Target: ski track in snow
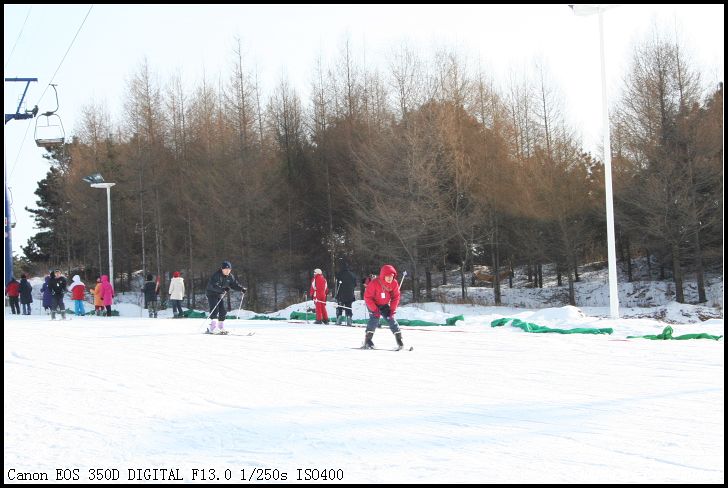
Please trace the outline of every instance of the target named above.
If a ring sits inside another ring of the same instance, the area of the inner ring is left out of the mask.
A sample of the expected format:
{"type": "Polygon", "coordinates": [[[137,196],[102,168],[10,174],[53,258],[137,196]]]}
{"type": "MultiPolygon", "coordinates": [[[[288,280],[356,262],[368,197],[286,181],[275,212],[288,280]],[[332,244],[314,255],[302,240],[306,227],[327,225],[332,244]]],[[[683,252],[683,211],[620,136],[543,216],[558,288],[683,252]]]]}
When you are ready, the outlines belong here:
{"type": "MultiPolygon", "coordinates": [[[[722,483],[724,479],[724,341],[615,341],[604,335],[529,334],[512,328],[466,327],[420,330],[403,327],[404,346],[416,349],[392,354],[349,350],[363,342],[364,328],[228,320],[225,327],[240,334],[255,331],[256,335],[210,339],[201,334],[203,320],[171,321],[91,317],[61,324],[41,318],[5,323],[5,467],[19,470],[55,473],[55,468],[120,468],[124,482],[127,468],[178,468],[189,483],[192,468],[231,469],[235,477],[241,469],[270,468],[288,472],[288,481],[295,482],[297,468],[343,469],[345,482],[388,483],[722,483]],[[447,333],[458,329],[468,334],[447,333]]],[[[373,337],[377,348],[391,348],[396,342],[388,328],[380,328],[373,337]]]]}

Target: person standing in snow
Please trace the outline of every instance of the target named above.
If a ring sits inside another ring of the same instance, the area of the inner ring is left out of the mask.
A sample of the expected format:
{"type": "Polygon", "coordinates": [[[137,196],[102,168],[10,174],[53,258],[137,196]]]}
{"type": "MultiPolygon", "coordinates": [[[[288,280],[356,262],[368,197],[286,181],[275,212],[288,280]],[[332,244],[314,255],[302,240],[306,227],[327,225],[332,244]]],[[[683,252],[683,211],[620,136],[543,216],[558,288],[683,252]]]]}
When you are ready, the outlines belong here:
{"type": "Polygon", "coordinates": [[[47,315],[52,307],[52,294],[49,285],[50,280],[52,273],[51,271],[48,276],[45,277],[44,283],[41,288],[42,296],[42,302],[44,310],[47,315]]]}
{"type": "Polygon", "coordinates": [[[31,315],[31,305],[29,305],[33,302],[32,293],[32,286],[27,279],[26,274],[21,274],[21,278],[19,286],[20,298],[20,303],[22,304],[23,314],[26,315],[31,315]]]}
{"type": "Polygon", "coordinates": [[[79,275],[74,275],[69,290],[71,291],[72,299],[74,302],[74,311],[75,315],[80,316],[85,315],[85,309],[83,303],[85,296],[85,284],[82,283],[79,275]]]}
{"type": "Polygon", "coordinates": [[[237,280],[231,270],[232,266],[229,261],[224,261],[216,272],[211,276],[206,289],[206,293],[210,309],[210,317],[211,321],[208,327],[207,333],[213,333],[216,327],[219,329],[220,333],[224,333],[224,322],[226,315],[226,310],[223,298],[232,288],[245,294],[246,290],[237,280]]]}
{"type": "Polygon", "coordinates": [[[381,269],[378,277],[371,280],[368,284],[366,288],[364,300],[369,312],[369,320],[366,328],[365,339],[363,348],[368,349],[373,349],[374,345],[372,339],[379,322],[380,317],[384,317],[395,337],[399,349],[403,348],[402,334],[399,325],[394,317],[400,300],[400,294],[399,285],[396,279],[397,275],[396,269],[392,265],[384,264],[381,269]]]}
{"type": "Polygon", "coordinates": [[[105,316],[110,317],[112,316],[112,311],[111,306],[113,303],[114,292],[113,285],[109,281],[108,275],[101,275],[101,296],[103,304],[106,309],[106,313],[105,316]]]}
{"type": "Polygon", "coordinates": [[[158,310],[158,283],[154,281],[154,278],[152,274],[148,274],[142,290],[144,292],[145,302],[145,306],[148,310],[149,318],[157,318],[158,310]]]}
{"type": "Polygon", "coordinates": [[[11,276],[11,279],[6,286],[5,295],[8,296],[11,308],[11,314],[20,314],[19,299],[19,283],[14,276],[11,276]]]}
{"type": "Polygon", "coordinates": [[[65,320],[66,309],[63,299],[67,289],[67,281],[60,269],[55,269],[49,281],[49,287],[51,291],[52,298],[51,319],[55,320],[56,311],[60,311],[63,320],[65,320]]]}
{"type": "Polygon", "coordinates": [[[326,300],[328,292],[327,282],[320,269],[318,268],[314,270],[314,276],[311,283],[309,293],[313,300],[315,305],[316,317],[315,324],[329,324],[329,320],[326,308],[326,300]]]}
{"type": "Polygon", "coordinates": [[[94,298],[94,308],[96,316],[101,316],[104,311],[104,307],[102,293],[102,288],[101,279],[99,276],[96,280],[96,286],[90,290],[94,298]]]}
{"type": "Polygon", "coordinates": [[[171,280],[169,290],[170,301],[172,305],[174,318],[182,318],[183,316],[182,306],[181,304],[185,294],[185,288],[184,281],[179,271],[175,271],[171,280]]]}
{"type": "Polygon", "coordinates": [[[342,306],[336,307],[336,324],[340,326],[343,321],[345,312],[347,326],[353,326],[353,320],[352,305],[355,300],[355,290],[357,282],[356,276],[349,270],[348,263],[342,260],[341,264],[341,268],[336,275],[337,285],[337,291],[336,296],[337,304],[342,306]]]}

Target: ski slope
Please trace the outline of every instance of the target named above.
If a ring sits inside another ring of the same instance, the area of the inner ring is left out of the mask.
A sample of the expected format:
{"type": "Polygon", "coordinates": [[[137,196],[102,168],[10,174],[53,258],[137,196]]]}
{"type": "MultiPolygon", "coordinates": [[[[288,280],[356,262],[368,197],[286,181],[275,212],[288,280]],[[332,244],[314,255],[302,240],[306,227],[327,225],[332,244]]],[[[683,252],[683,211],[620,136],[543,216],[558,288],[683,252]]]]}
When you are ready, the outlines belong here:
{"type": "MultiPolygon", "coordinates": [[[[658,341],[625,338],[635,332],[658,334],[666,324],[652,319],[605,319],[586,315],[573,307],[532,311],[474,307],[456,327],[403,328],[404,342],[415,350],[393,352],[394,338],[387,328],[378,329],[373,342],[384,350],[357,350],[364,336],[364,328],[236,319],[226,321],[230,336],[203,335],[206,319],[139,319],[139,311],[116,317],[83,317],[53,322],[46,316],[4,316],[4,482],[23,482],[22,476],[73,477],[80,483],[97,483],[96,476],[112,478],[111,482],[183,481],[187,483],[260,482],[428,483],[724,483],[724,340],[658,341]],[[529,334],[513,327],[490,328],[490,319],[519,314],[522,319],[553,326],[615,327],[612,335],[529,334]]],[[[723,319],[674,326],[676,335],[691,332],[723,333],[723,319]]],[[[400,313],[408,318],[431,318],[433,312],[407,305],[400,313]]]]}

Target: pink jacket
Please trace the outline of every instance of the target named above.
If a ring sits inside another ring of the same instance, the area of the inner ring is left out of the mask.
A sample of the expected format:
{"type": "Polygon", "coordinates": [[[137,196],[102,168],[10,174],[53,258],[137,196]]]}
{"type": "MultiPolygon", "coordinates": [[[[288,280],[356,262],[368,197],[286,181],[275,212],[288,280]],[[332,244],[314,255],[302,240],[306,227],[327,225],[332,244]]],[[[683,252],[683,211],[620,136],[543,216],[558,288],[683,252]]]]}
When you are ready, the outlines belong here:
{"type": "Polygon", "coordinates": [[[106,306],[112,305],[113,303],[114,292],[112,284],[109,281],[108,275],[102,275],[101,280],[101,296],[103,300],[103,305],[106,306]]]}

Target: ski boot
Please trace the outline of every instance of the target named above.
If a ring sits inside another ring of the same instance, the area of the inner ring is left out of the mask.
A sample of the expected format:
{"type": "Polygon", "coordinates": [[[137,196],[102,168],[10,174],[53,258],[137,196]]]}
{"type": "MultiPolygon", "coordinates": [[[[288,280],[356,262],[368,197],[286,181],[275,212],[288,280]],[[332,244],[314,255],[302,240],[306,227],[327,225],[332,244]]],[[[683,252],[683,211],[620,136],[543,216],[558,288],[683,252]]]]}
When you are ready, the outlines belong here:
{"type": "Polygon", "coordinates": [[[211,334],[215,332],[214,331],[217,325],[217,320],[215,319],[213,319],[208,327],[207,332],[211,334]]]}
{"type": "Polygon", "coordinates": [[[337,316],[336,321],[336,325],[342,325],[343,320],[343,316],[337,316]]]}
{"type": "Polygon", "coordinates": [[[395,337],[397,344],[397,350],[399,350],[403,349],[404,346],[402,338],[402,334],[401,332],[397,332],[395,333],[395,337]]]}
{"type": "Polygon", "coordinates": [[[347,316],[346,319],[346,325],[349,326],[353,326],[352,319],[352,317],[347,316]]]}
{"type": "Polygon", "coordinates": [[[374,333],[375,332],[366,332],[364,344],[362,347],[364,349],[374,349],[375,347],[372,340],[374,333]]]}

